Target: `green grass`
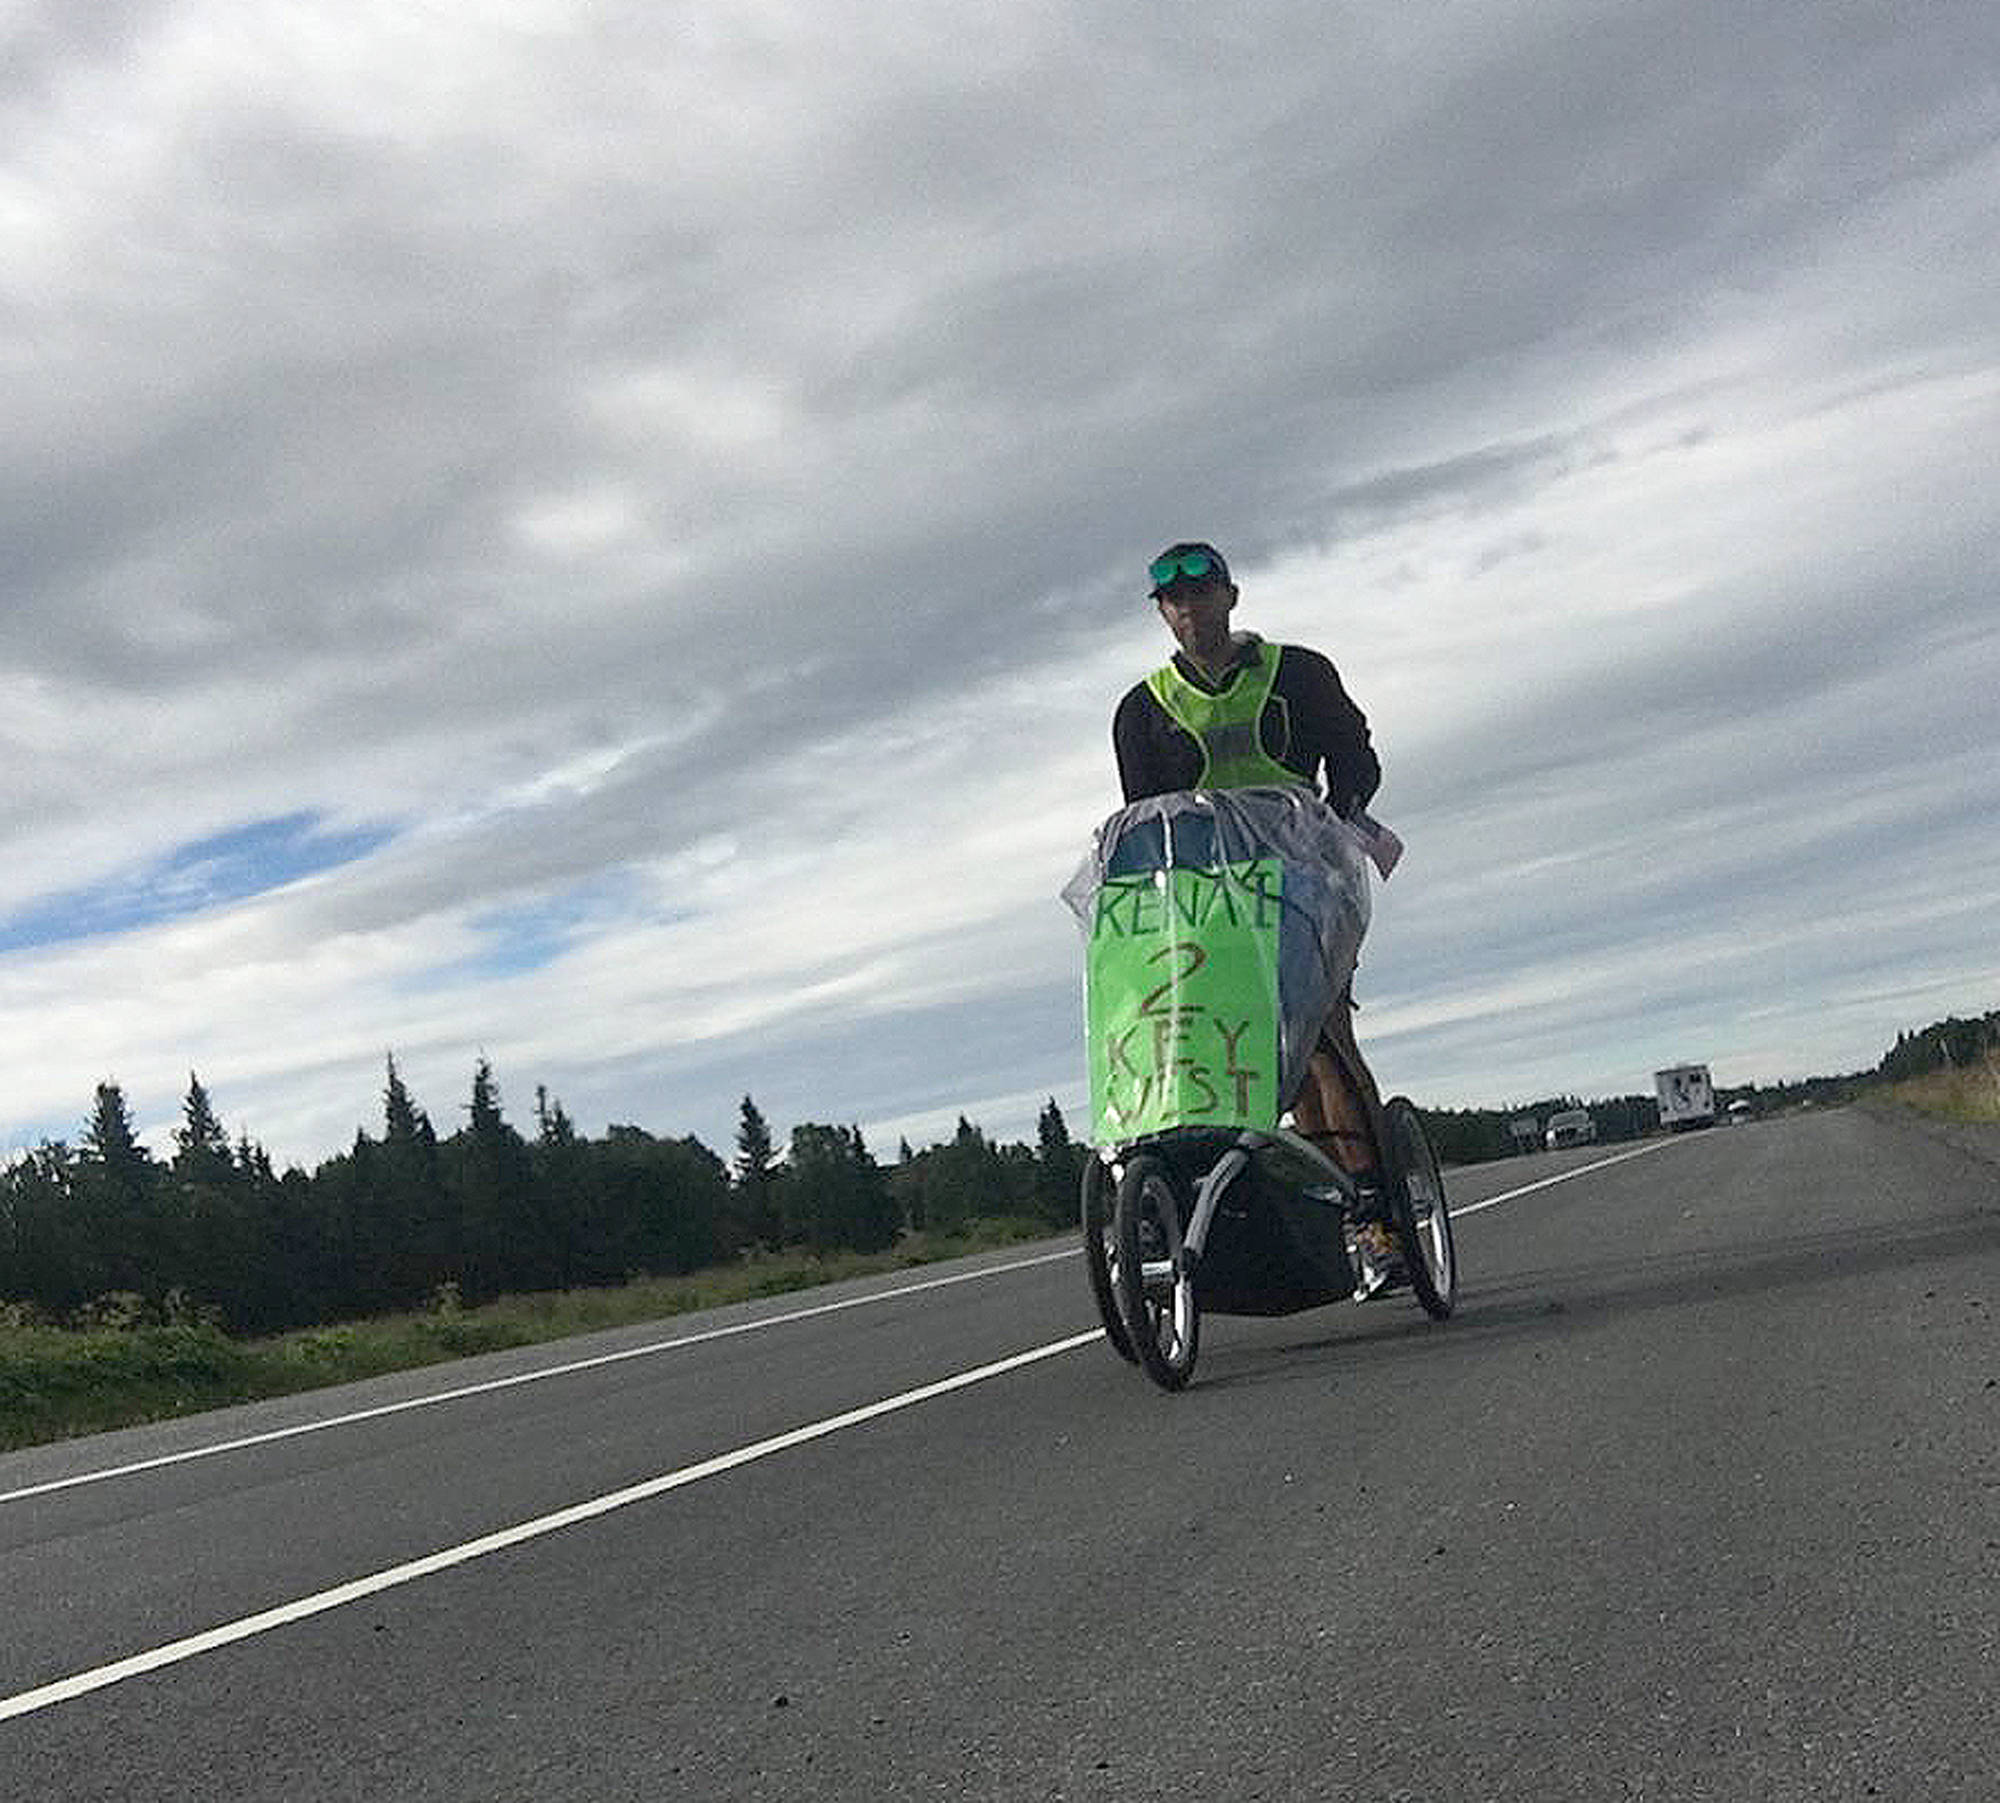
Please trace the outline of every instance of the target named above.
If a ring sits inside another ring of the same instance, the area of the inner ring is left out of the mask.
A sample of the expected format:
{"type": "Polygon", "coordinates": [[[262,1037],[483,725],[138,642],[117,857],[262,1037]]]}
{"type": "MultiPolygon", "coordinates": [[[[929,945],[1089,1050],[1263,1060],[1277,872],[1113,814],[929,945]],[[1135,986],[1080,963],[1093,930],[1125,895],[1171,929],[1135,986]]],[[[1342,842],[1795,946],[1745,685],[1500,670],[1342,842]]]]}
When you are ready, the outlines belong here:
{"type": "Polygon", "coordinates": [[[2000,1123],[2000,1065],[1990,1059],[1981,1065],[1941,1071],[1888,1086],[1881,1092],[1886,1100],[1930,1117],[1963,1124],[2000,1123]]]}
{"type": "Polygon", "coordinates": [[[200,1320],[73,1328],[0,1321],[0,1451],[361,1379],[465,1356],[801,1291],[838,1280],[906,1268],[1049,1235],[1046,1223],[1010,1219],[976,1221],[954,1234],[907,1235],[893,1250],[872,1254],[767,1253],[682,1277],[646,1279],[618,1287],[500,1297],[478,1307],[461,1307],[447,1290],[429,1310],[306,1328],[263,1339],[236,1339],[200,1320]]]}

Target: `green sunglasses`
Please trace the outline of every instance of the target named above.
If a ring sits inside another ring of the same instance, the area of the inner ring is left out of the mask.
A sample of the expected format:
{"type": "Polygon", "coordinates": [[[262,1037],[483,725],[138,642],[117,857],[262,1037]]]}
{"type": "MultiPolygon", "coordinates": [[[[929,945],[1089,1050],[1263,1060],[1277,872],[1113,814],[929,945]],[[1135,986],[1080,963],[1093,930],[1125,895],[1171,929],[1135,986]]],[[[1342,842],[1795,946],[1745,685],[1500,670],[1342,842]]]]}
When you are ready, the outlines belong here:
{"type": "Polygon", "coordinates": [[[1180,577],[1201,581],[1216,573],[1215,560],[1206,552],[1188,552],[1175,557],[1164,557],[1153,562],[1148,568],[1155,588],[1164,588],[1180,577]]]}

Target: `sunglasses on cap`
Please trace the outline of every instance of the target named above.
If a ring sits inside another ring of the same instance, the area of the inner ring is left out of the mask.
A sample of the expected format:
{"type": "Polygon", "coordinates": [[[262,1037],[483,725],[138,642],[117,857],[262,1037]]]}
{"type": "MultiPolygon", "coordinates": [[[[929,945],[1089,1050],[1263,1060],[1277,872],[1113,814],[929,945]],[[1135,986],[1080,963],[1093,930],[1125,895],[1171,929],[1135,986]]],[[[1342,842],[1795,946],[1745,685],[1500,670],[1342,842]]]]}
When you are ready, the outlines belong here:
{"type": "Polygon", "coordinates": [[[1207,552],[1191,551],[1174,556],[1161,557],[1149,566],[1149,572],[1156,590],[1164,588],[1179,578],[1201,581],[1220,575],[1217,560],[1207,552]]]}

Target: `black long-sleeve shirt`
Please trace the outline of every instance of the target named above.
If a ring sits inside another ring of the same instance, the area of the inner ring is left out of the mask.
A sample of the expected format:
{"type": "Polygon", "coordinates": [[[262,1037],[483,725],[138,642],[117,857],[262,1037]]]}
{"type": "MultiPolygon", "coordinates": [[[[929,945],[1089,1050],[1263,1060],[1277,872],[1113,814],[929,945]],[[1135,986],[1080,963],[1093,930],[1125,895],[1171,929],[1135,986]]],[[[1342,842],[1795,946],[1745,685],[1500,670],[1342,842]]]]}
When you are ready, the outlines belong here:
{"type": "MultiPolygon", "coordinates": [[[[1264,752],[1318,790],[1323,776],[1325,798],[1344,816],[1366,805],[1379,786],[1381,772],[1364,715],[1347,694],[1333,664],[1321,654],[1301,646],[1282,645],[1272,691],[1258,723],[1264,752]]],[[[1193,787],[1204,763],[1199,743],[1173,720],[1143,681],[1132,688],[1120,702],[1113,721],[1114,747],[1126,802],[1193,787]]],[[[1187,680],[1210,693],[1226,692],[1255,657],[1258,640],[1239,634],[1235,660],[1218,684],[1182,653],[1175,653],[1174,664],[1187,680]]]]}

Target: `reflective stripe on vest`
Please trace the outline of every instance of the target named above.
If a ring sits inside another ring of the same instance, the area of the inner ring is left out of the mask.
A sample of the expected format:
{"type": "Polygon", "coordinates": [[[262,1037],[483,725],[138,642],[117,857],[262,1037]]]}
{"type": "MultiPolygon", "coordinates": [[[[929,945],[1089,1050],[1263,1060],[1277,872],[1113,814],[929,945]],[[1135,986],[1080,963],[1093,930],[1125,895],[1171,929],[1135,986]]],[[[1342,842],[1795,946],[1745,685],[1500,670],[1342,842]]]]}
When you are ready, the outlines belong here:
{"type": "Polygon", "coordinates": [[[1188,681],[1171,661],[1147,677],[1147,687],[1172,720],[1195,740],[1204,759],[1195,788],[1221,789],[1310,784],[1295,771],[1270,758],[1261,744],[1260,723],[1275,684],[1281,648],[1268,642],[1258,644],[1256,662],[1242,668],[1233,683],[1221,694],[1211,694],[1188,681]]]}

